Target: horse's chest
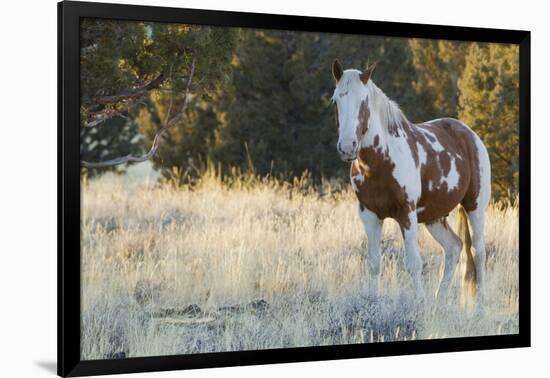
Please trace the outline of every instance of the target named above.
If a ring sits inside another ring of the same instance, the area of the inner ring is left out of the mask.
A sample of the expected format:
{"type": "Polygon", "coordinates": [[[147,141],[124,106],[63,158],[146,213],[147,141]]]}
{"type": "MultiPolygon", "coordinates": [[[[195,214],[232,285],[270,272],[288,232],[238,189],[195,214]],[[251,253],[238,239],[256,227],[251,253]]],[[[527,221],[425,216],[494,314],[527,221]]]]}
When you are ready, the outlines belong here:
{"type": "Polygon", "coordinates": [[[357,197],[362,208],[366,208],[375,213],[380,219],[389,218],[400,219],[410,211],[411,201],[402,186],[392,174],[393,169],[390,162],[384,167],[362,167],[357,164],[353,164],[351,170],[351,181],[357,197]]]}

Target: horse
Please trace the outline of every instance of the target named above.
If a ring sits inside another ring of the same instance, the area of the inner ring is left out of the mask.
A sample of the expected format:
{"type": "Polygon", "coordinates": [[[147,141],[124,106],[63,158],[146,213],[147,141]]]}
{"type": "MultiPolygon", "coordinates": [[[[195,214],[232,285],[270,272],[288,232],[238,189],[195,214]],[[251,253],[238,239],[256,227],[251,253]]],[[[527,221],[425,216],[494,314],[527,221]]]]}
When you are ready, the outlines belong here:
{"type": "Polygon", "coordinates": [[[463,261],[462,298],[467,303],[483,304],[485,292],[485,266],[486,256],[484,236],[485,212],[491,198],[491,167],[487,149],[477,134],[461,121],[449,117],[416,124],[411,123],[400,109],[371,79],[377,63],[367,66],[365,70],[345,69],[336,59],[331,66],[336,85],[331,102],[336,104],[339,137],[336,148],[342,160],[350,164],[350,180],[359,204],[359,215],[367,235],[366,259],[368,268],[367,291],[370,296],[378,296],[381,270],[381,258],[380,247],[383,222],[387,217],[397,221],[404,241],[404,261],[416,293],[425,300],[422,278],[422,261],[417,242],[419,224],[424,224],[431,235],[442,247],[444,255],[444,266],[435,298],[438,303],[445,302],[462,250],[464,255],[463,261]],[[449,225],[446,217],[458,206],[458,236],[449,225]]]}

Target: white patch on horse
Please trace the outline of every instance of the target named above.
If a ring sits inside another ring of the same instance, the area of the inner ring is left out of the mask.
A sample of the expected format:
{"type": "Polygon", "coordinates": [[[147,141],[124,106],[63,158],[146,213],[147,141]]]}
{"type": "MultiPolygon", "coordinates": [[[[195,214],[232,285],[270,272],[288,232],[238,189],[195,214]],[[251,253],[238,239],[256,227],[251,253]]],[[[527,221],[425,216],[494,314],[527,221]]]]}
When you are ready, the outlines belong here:
{"type": "Polygon", "coordinates": [[[434,133],[428,130],[422,129],[420,129],[423,133],[430,136],[430,138],[426,138],[428,143],[431,145],[435,152],[441,152],[445,151],[445,149],[441,144],[434,133]],[[434,140],[436,141],[431,141],[434,140]]]}
{"type": "Polygon", "coordinates": [[[359,175],[351,176],[351,181],[352,187],[355,192],[359,192],[360,190],[358,186],[357,185],[356,181],[360,184],[362,184],[365,180],[365,176],[362,174],[357,174],[359,175]]]}
{"type": "Polygon", "coordinates": [[[359,188],[357,186],[355,182],[355,178],[358,176],[351,176],[351,184],[354,191],[358,193],[359,192],[359,188]]]}
{"type": "Polygon", "coordinates": [[[489,156],[486,148],[481,140],[478,135],[472,132],[474,134],[474,138],[478,154],[479,167],[480,175],[480,191],[476,202],[477,202],[478,207],[485,208],[489,202],[491,197],[491,169],[489,156]]]}
{"type": "Polygon", "coordinates": [[[398,136],[389,138],[388,139],[389,154],[394,164],[392,175],[403,189],[407,195],[407,200],[416,202],[420,198],[421,192],[421,188],[420,175],[410,174],[413,172],[418,171],[419,168],[415,166],[415,161],[410,147],[404,137],[398,136]]]}
{"type": "Polygon", "coordinates": [[[447,185],[447,190],[450,191],[454,190],[458,187],[460,176],[458,171],[457,171],[455,159],[451,157],[451,163],[449,172],[447,176],[443,177],[442,178],[442,183],[446,183],[447,185]]]}
{"type": "Polygon", "coordinates": [[[427,160],[427,154],[423,147],[420,143],[416,142],[418,152],[419,160],[419,165],[421,166],[426,164],[427,160]]]}

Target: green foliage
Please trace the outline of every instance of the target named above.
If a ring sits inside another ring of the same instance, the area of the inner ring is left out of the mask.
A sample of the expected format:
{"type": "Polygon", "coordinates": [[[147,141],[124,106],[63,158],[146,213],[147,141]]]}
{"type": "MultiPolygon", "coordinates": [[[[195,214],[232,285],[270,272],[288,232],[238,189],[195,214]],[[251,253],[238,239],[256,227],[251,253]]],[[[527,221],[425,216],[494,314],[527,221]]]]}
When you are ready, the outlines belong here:
{"type": "Polygon", "coordinates": [[[304,37],[290,32],[244,30],[236,51],[235,69],[231,94],[224,99],[227,113],[227,125],[221,129],[218,149],[215,157],[230,164],[253,169],[261,173],[270,172],[273,168],[275,173],[299,174],[306,169],[317,168],[314,159],[314,146],[319,143],[318,132],[318,123],[313,121],[313,117],[319,114],[320,99],[322,95],[310,76],[303,74],[305,61],[304,37]],[[307,89],[308,83],[313,85],[307,89]]]}
{"type": "Polygon", "coordinates": [[[123,93],[146,85],[162,74],[165,78],[157,89],[140,98],[120,101],[105,105],[101,104],[81,108],[81,117],[85,118],[89,113],[116,110],[121,112],[123,117],[112,117],[97,127],[81,128],[81,158],[91,161],[104,160],[132,153],[139,153],[150,148],[154,135],[164,122],[182,108],[191,62],[196,59],[193,90],[200,94],[193,99],[191,108],[182,121],[171,129],[165,143],[163,141],[155,162],[158,167],[163,161],[171,165],[179,165],[190,155],[195,156],[203,151],[204,140],[215,127],[215,117],[205,101],[220,89],[220,82],[228,81],[233,48],[234,32],[218,28],[199,26],[85,19],[81,26],[81,94],[83,101],[95,97],[123,93]],[[211,123],[196,127],[199,116],[211,123]]]}
{"type": "Polygon", "coordinates": [[[504,199],[515,198],[518,192],[519,162],[519,83],[518,79],[519,71],[519,53],[518,46],[514,45],[493,44],[481,45],[476,43],[471,45],[466,56],[466,64],[458,84],[460,90],[459,115],[461,119],[472,127],[480,136],[488,148],[492,165],[492,172],[493,194],[496,199],[504,199]]]}
{"type": "Polygon", "coordinates": [[[417,107],[421,108],[419,121],[424,121],[431,118],[450,117],[457,117],[458,110],[457,106],[459,93],[457,87],[460,74],[464,66],[466,53],[470,43],[440,40],[410,39],[409,44],[416,73],[413,83],[416,96],[417,107]]]}

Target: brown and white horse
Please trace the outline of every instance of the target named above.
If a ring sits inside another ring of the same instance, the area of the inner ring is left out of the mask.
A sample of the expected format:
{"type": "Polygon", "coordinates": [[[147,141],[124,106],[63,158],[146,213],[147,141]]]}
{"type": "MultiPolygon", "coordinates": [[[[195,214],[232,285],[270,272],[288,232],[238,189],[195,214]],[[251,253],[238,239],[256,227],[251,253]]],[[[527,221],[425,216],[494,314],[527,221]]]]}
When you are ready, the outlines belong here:
{"type": "Polygon", "coordinates": [[[370,295],[377,295],[381,270],[380,246],[383,220],[391,217],[398,222],[404,239],[405,263],[417,292],[423,299],[424,293],[421,277],[422,263],[417,244],[418,223],[425,224],[430,234],[443,247],[445,258],[444,268],[436,296],[439,302],[445,300],[462,250],[466,251],[463,290],[472,298],[477,294],[478,303],[483,302],[485,262],[486,258],[484,236],[485,211],[491,197],[491,177],[489,156],[486,148],[478,136],[465,124],[455,119],[445,118],[418,124],[409,122],[396,103],[390,100],[373,82],[371,78],[375,65],[368,66],[364,72],[353,69],[344,70],[338,59],[333,63],[332,72],[337,84],[332,99],[336,103],[339,128],[338,152],[343,160],[351,163],[350,178],[359,202],[359,213],[367,234],[367,265],[369,270],[368,291],[370,295]],[[459,205],[459,228],[462,239],[452,230],[447,221],[447,215],[459,205]],[[472,230],[470,236],[468,218],[472,230]]]}

